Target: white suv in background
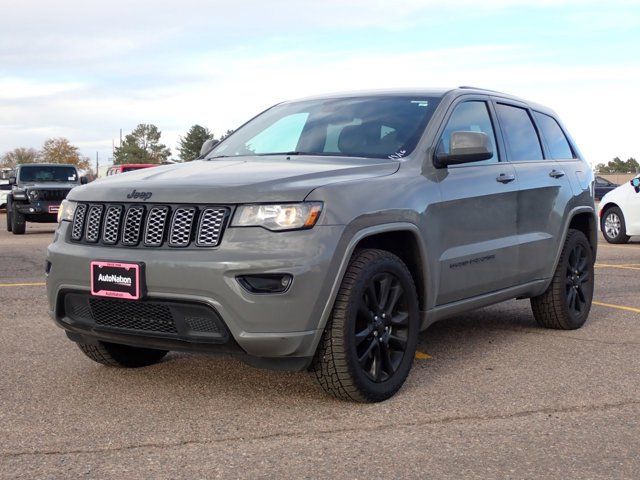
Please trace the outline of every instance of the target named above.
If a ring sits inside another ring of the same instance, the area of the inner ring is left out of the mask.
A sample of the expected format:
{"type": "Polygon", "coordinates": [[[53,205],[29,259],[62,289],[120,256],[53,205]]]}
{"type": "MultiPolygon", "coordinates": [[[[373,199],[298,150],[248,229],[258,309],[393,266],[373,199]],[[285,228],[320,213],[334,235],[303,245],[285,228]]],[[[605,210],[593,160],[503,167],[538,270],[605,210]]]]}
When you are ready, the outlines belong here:
{"type": "Polygon", "coordinates": [[[631,236],[640,235],[640,174],[630,181],[623,184],[603,196],[600,204],[599,211],[601,230],[606,240],[610,243],[626,243],[631,236]]]}

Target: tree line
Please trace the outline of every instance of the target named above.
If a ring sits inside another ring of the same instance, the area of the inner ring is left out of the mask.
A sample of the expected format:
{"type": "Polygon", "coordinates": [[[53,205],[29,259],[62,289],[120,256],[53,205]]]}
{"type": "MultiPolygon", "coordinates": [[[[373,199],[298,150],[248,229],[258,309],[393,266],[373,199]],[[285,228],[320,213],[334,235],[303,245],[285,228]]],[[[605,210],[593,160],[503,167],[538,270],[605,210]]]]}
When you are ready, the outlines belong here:
{"type": "MultiPolygon", "coordinates": [[[[171,158],[171,151],[165,144],[161,143],[161,131],[154,124],[139,124],[132,132],[126,135],[120,146],[114,149],[113,164],[165,163],[171,158]]],[[[53,163],[72,164],[85,171],[90,171],[90,159],[80,154],[78,148],[67,139],[61,137],[47,139],[41,149],[19,147],[3,154],[0,158],[0,167],[14,169],[18,164],[29,163],[53,163]]],[[[218,140],[208,128],[196,124],[191,127],[184,136],[179,137],[178,146],[178,158],[173,161],[185,162],[195,160],[200,154],[200,150],[204,142],[211,139],[219,142],[231,134],[234,130],[227,130],[218,140]]]]}
{"type": "Polygon", "coordinates": [[[597,164],[595,169],[597,173],[604,174],[627,173],[639,173],[640,165],[634,158],[630,158],[626,161],[622,161],[619,157],[615,157],[612,161],[610,161],[606,164],[603,163],[597,164]]]}

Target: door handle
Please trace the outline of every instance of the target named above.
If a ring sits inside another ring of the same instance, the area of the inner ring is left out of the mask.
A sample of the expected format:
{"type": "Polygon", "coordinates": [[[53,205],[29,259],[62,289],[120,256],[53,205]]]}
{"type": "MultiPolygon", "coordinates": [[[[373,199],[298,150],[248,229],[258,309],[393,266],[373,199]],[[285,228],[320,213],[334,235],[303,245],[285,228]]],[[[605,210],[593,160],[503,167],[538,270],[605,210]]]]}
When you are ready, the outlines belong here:
{"type": "Polygon", "coordinates": [[[563,171],[554,169],[550,172],[549,171],[549,176],[553,178],[559,178],[565,175],[565,174],[563,171]]]}
{"type": "Polygon", "coordinates": [[[515,180],[515,175],[511,174],[509,174],[501,173],[495,180],[501,183],[505,183],[505,184],[515,180]]]}

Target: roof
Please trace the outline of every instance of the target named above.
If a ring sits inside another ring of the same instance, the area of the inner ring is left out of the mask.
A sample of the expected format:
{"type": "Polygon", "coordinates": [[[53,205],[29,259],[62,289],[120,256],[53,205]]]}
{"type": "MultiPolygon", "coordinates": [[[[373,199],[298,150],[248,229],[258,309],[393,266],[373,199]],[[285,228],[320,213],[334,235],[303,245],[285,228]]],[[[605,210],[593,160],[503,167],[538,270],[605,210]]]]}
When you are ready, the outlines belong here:
{"type": "Polygon", "coordinates": [[[489,89],[469,86],[461,86],[456,88],[422,88],[400,89],[389,89],[367,90],[340,92],[317,95],[286,101],[284,103],[312,100],[358,97],[393,96],[439,97],[443,96],[450,93],[488,95],[492,95],[525,103],[534,108],[542,111],[551,112],[549,108],[513,95],[489,89]]]}

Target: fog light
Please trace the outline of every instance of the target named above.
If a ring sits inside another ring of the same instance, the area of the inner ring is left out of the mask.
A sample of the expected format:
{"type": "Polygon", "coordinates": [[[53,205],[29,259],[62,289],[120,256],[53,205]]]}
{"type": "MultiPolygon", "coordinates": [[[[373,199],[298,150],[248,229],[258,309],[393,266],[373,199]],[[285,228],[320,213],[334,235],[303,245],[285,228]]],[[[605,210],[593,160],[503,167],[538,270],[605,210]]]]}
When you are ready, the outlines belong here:
{"type": "Polygon", "coordinates": [[[237,279],[241,286],[250,293],[259,294],[282,293],[286,292],[292,283],[293,277],[289,274],[257,274],[253,275],[246,275],[238,276],[237,279]]]}

